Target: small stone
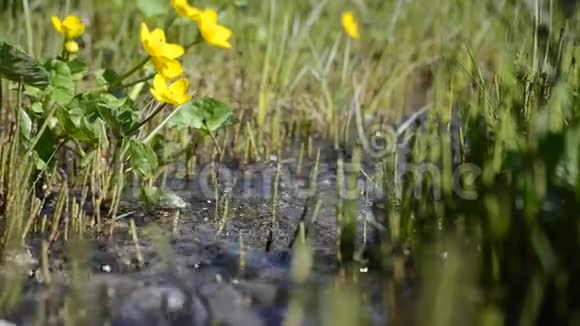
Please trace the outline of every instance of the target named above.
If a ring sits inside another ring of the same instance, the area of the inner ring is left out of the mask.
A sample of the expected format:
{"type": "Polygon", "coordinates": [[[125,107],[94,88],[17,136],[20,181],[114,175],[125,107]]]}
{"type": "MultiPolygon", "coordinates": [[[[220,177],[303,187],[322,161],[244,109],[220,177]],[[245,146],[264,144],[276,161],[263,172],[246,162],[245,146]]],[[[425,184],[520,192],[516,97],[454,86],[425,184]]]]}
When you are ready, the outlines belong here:
{"type": "Polygon", "coordinates": [[[106,273],[110,273],[112,272],[112,268],[111,266],[107,264],[104,264],[100,266],[101,273],[102,272],[106,273]]]}
{"type": "Polygon", "coordinates": [[[0,326],[16,326],[17,324],[11,322],[6,320],[0,319],[0,326]]]}
{"type": "Polygon", "coordinates": [[[182,198],[176,194],[172,192],[165,192],[162,197],[161,199],[160,206],[164,208],[173,209],[182,209],[187,207],[188,203],[182,198]]]}

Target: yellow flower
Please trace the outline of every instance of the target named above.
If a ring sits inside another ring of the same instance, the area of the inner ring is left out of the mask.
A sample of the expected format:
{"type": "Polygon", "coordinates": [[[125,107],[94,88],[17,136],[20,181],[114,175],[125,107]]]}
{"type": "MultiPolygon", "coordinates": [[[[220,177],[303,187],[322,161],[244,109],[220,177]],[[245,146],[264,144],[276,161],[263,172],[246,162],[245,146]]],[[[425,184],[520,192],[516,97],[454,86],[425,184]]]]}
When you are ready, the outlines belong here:
{"type": "Polygon", "coordinates": [[[64,35],[67,40],[68,40],[80,37],[85,31],[85,26],[79,18],[75,16],[67,16],[62,22],[58,17],[54,16],[51,19],[55,30],[64,35]]]}
{"type": "Polygon", "coordinates": [[[79,45],[76,41],[70,40],[72,41],[67,41],[65,44],[65,48],[67,52],[72,53],[77,53],[79,50],[79,45]]]}
{"type": "Polygon", "coordinates": [[[187,102],[191,99],[191,95],[186,94],[189,86],[188,79],[182,78],[168,85],[168,80],[160,74],[154,76],[153,86],[150,90],[151,94],[160,102],[165,103],[176,105],[180,105],[187,102]]]}
{"type": "Polygon", "coordinates": [[[347,35],[354,39],[359,39],[360,35],[359,36],[359,31],[358,24],[356,20],[352,11],[345,11],[342,15],[341,20],[343,28],[347,35]]]}
{"type": "Polygon", "coordinates": [[[172,79],[177,77],[183,73],[183,69],[181,64],[179,61],[165,57],[152,57],[151,60],[157,72],[167,79],[172,79]]]}
{"type": "Polygon", "coordinates": [[[231,44],[229,43],[229,39],[232,35],[232,31],[226,27],[218,24],[217,19],[217,12],[212,9],[207,9],[203,11],[199,20],[199,29],[202,36],[207,43],[220,47],[225,48],[231,48],[231,44]]]}
{"type": "Polygon", "coordinates": [[[152,31],[150,31],[145,23],[141,23],[141,31],[140,33],[141,41],[146,52],[152,57],[163,57],[171,59],[176,59],[184,54],[184,49],[180,45],[167,43],[166,40],[164,30],[157,28],[152,31]]]}
{"type": "Polygon", "coordinates": [[[200,19],[202,11],[199,9],[189,5],[188,1],[186,0],[172,0],[172,5],[176,11],[178,15],[185,17],[187,17],[193,20],[197,21],[200,19]]]}

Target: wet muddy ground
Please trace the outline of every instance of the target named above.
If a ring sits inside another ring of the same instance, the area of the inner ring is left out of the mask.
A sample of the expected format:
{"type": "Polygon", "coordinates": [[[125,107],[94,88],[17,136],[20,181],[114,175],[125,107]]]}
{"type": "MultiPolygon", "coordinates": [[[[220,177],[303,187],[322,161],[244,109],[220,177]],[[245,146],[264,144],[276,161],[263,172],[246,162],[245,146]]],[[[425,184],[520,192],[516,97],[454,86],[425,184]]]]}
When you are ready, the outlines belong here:
{"type": "MultiPolygon", "coordinates": [[[[305,313],[305,324],[319,324],[333,315],[328,295],[338,271],[335,250],[335,221],[336,185],[333,179],[323,177],[317,191],[321,204],[318,216],[309,230],[313,256],[313,271],[305,284],[295,284],[291,276],[294,251],[289,246],[303,215],[304,207],[309,204],[304,195],[293,186],[282,181],[277,213],[271,237],[272,199],[261,195],[254,185],[248,189],[232,189],[220,192],[228,198],[228,214],[224,215],[222,204],[216,218],[215,198],[205,196],[198,181],[169,180],[167,187],[186,202],[187,207],[181,209],[177,226],[173,226],[175,211],[167,210],[146,211],[131,201],[125,202],[122,210],[125,216],[119,219],[112,238],[91,241],[91,256],[87,262],[91,276],[84,279],[79,299],[80,309],[84,309],[87,316],[101,316],[93,320],[95,325],[108,319],[113,325],[204,325],[214,323],[221,325],[279,325],[283,323],[293,291],[302,291],[311,310],[305,313]],[[135,243],[128,237],[129,219],[133,219],[139,228],[142,266],[138,266],[135,243]],[[146,230],[153,225],[169,232],[166,243],[148,237],[146,230]]],[[[17,259],[21,265],[27,265],[30,274],[25,281],[25,288],[18,307],[7,320],[22,325],[33,324],[36,318],[45,319],[48,324],[61,324],[64,314],[66,286],[71,283],[65,267],[65,249],[54,246],[50,253],[51,269],[51,286],[44,285],[40,264],[40,245],[32,240],[29,250],[19,253],[17,259]]],[[[370,324],[384,324],[386,317],[384,292],[386,286],[385,277],[362,266],[358,271],[359,285],[368,300],[366,307],[370,324]]],[[[361,216],[372,214],[361,201],[361,216]]],[[[261,186],[264,181],[254,179],[251,183],[261,186]]]]}
{"type": "MultiPolygon", "coordinates": [[[[217,170],[215,165],[199,166],[194,178],[171,177],[165,180],[165,188],[174,194],[172,201],[184,207],[175,210],[166,203],[149,212],[137,201],[139,185],[129,186],[111,236],[90,240],[85,255],[86,267],[76,279],[72,279],[65,248],[58,244],[52,245],[49,255],[51,282],[47,286],[41,266],[40,240],[31,240],[27,248],[15,253],[9,260],[16,262],[25,276],[22,295],[5,319],[8,324],[31,325],[42,319],[41,324],[64,324],[70,309],[76,311],[83,324],[144,325],[282,325],[287,315],[291,298],[302,298],[305,325],[332,324],[336,309],[333,293],[343,274],[336,261],[336,151],[321,152],[316,192],[310,192],[309,175],[314,167],[313,158],[307,159],[298,174],[296,159],[277,160],[248,166],[242,169],[232,164],[220,166],[219,197],[217,202],[214,188],[208,178],[209,172],[217,170]],[[295,260],[295,252],[290,245],[301,222],[306,224],[312,255],[312,272],[301,284],[292,276],[293,265],[302,264],[302,260],[295,260]],[[131,219],[136,223],[139,236],[139,250],[129,235],[131,219]],[[273,209],[272,186],[277,174],[279,181],[278,198],[273,209]],[[312,221],[312,211],[317,211],[316,218],[312,221]]],[[[386,308],[389,295],[396,293],[399,319],[404,322],[412,319],[416,292],[411,278],[391,292],[388,272],[379,272],[363,264],[349,270],[350,284],[363,294],[363,314],[370,325],[384,325],[390,312],[386,308]]],[[[360,246],[377,222],[369,206],[377,194],[370,179],[376,170],[372,162],[364,162],[365,173],[359,176],[359,194],[358,235],[360,246]]],[[[5,267],[4,284],[15,282],[14,275],[5,267]]]]}

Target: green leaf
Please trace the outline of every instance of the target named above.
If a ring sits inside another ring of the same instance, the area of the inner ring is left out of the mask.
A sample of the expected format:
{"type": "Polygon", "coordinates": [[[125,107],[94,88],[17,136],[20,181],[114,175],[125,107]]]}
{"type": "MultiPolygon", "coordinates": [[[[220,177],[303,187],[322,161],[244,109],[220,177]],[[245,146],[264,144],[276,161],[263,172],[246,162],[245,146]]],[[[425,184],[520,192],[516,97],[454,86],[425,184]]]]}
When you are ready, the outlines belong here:
{"type": "Polygon", "coordinates": [[[100,128],[102,122],[99,120],[93,120],[89,121],[87,116],[81,108],[77,107],[68,108],[66,107],[61,107],[56,110],[55,115],[60,127],[68,138],[74,139],[81,142],[96,143],[98,139],[100,128]]]}
{"type": "Polygon", "coordinates": [[[67,62],[68,65],[72,75],[72,79],[75,81],[82,80],[86,75],[88,71],[88,66],[81,58],[77,57],[71,61],[67,62]]]}
{"type": "Polygon", "coordinates": [[[158,159],[156,154],[154,150],[147,144],[131,140],[129,145],[130,161],[133,168],[144,176],[148,178],[153,178],[155,174],[156,170],[158,166],[158,159]]]}
{"type": "Polygon", "coordinates": [[[214,132],[236,121],[231,109],[228,105],[212,98],[202,98],[183,105],[168,123],[168,128],[182,129],[186,129],[190,128],[195,129],[214,132]]]}
{"type": "Polygon", "coordinates": [[[41,88],[46,88],[49,84],[49,77],[47,72],[43,66],[25,53],[11,45],[4,42],[0,42],[0,78],[4,78],[13,81],[18,82],[22,80],[25,84],[41,88]]]}
{"type": "MultiPolygon", "coordinates": [[[[57,146],[57,137],[51,129],[47,128],[43,133],[40,138],[38,142],[34,148],[34,154],[35,164],[37,169],[44,169],[48,164],[57,146]]],[[[54,159],[52,162],[54,163],[54,159]]]]}
{"type": "Polygon", "coordinates": [[[43,103],[41,102],[32,102],[30,106],[30,111],[36,114],[40,115],[44,113],[43,103]]]}
{"type": "Polygon", "coordinates": [[[95,72],[95,76],[99,85],[108,86],[106,85],[116,84],[120,82],[121,80],[119,75],[114,71],[108,68],[104,69],[100,69],[95,72]]]}
{"type": "Polygon", "coordinates": [[[97,113],[105,123],[114,136],[118,138],[126,137],[135,132],[135,128],[139,122],[139,118],[137,112],[130,107],[127,98],[118,99],[109,94],[103,94],[96,106],[97,113]]]}
{"type": "Polygon", "coordinates": [[[107,107],[113,110],[119,109],[127,104],[127,98],[118,98],[111,94],[107,93],[89,93],[83,95],[79,100],[78,107],[82,108],[88,116],[99,116],[99,109],[102,107],[107,107]]]}
{"type": "Polygon", "coordinates": [[[53,60],[48,64],[49,72],[49,76],[51,88],[51,96],[53,100],[62,105],[65,105],[71,101],[74,96],[74,83],[71,71],[69,67],[66,63],[59,60],[53,60]]]}
{"type": "Polygon", "coordinates": [[[118,86],[109,90],[109,92],[119,98],[126,97],[121,87],[117,87],[122,84],[121,76],[113,70],[106,68],[107,69],[98,70],[95,74],[96,79],[98,84],[104,86],[110,87],[113,86],[118,86]]]}
{"type": "Polygon", "coordinates": [[[32,121],[30,117],[26,112],[25,110],[21,109],[20,108],[19,113],[20,131],[21,135],[26,141],[30,140],[31,135],[32,131],[32,121]]]}
{"type": "Polygon", "coordinates": [[[35,99],[41,98],[41,97],[46,95],[48,91],[48,90],[28,85],[27,84],[24,88],[24,90],[23,94],[31,98],[37,98],[35,99]]]}
{"type": "Polygon", "coordinates": [[[152,18],[165,15],[168,11],[167,0],[137,0],[137,7],[146,18],[152,18]]]}

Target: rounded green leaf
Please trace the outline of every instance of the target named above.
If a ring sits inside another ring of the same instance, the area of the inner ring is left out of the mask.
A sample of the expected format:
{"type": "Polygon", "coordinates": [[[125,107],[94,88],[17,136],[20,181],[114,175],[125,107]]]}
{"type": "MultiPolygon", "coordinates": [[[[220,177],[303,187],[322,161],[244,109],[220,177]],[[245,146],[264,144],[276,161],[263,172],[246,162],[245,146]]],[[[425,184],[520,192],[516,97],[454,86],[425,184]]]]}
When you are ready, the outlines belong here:
{"type": "Polygon", "coordinates": [[[59,60],[53,60],[48,64],[49,70],[49,77],[51,89],[51,98],[56,102],[62,105],[64,105],[70,102],[74,96],[74,83],[72,73],[67,63],[63,62],[59,60]]]}
{"type": "Polygon", "coordinates": [[[229,105],[212,98],[206,97],[184,104],[168,123],[168,127],[178,129],[196,129],[198,130],[214,132],[234,122],[235,120],[229,105]]]}

